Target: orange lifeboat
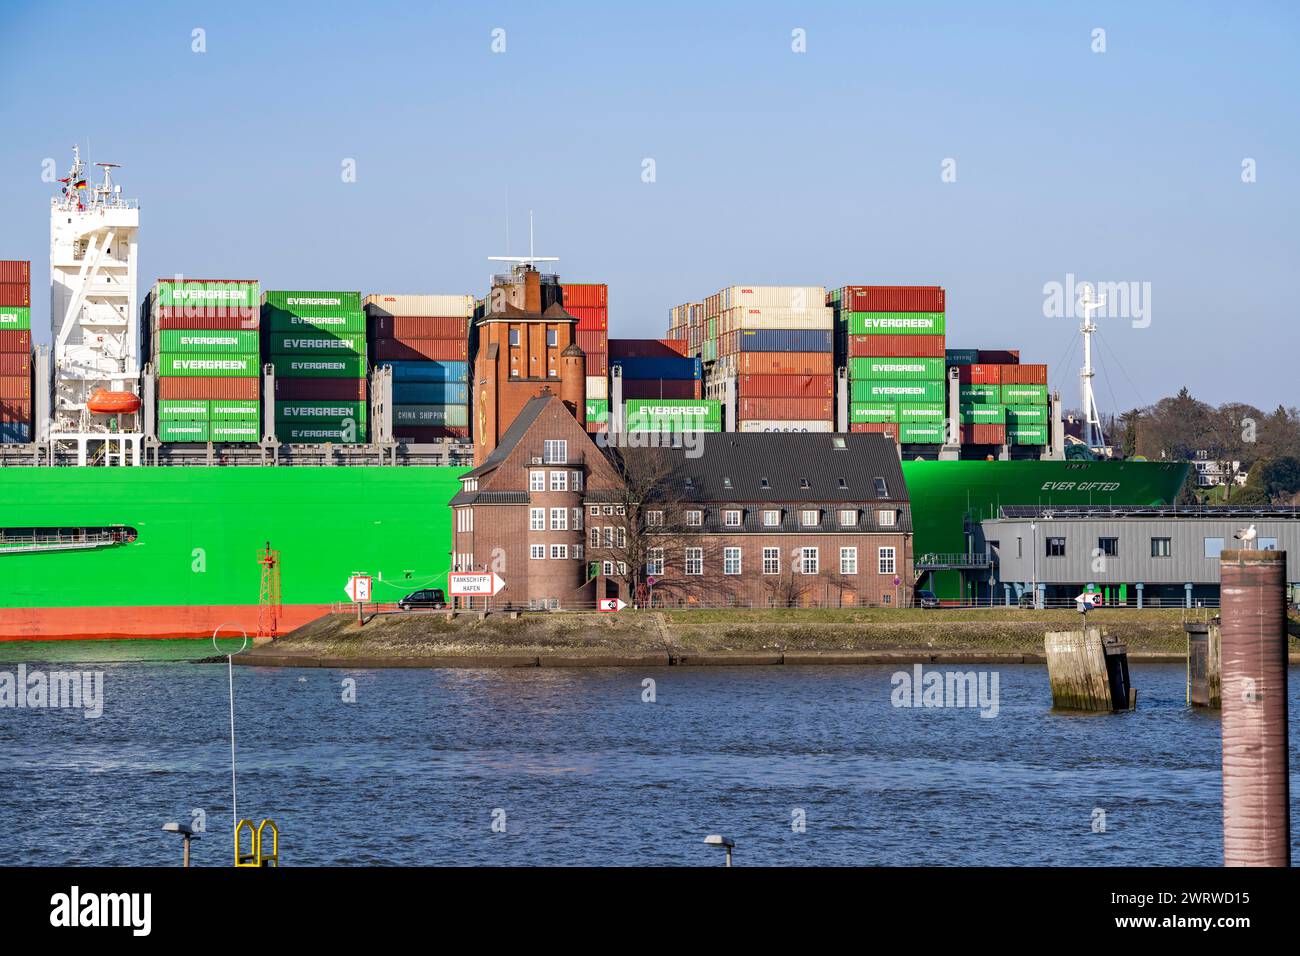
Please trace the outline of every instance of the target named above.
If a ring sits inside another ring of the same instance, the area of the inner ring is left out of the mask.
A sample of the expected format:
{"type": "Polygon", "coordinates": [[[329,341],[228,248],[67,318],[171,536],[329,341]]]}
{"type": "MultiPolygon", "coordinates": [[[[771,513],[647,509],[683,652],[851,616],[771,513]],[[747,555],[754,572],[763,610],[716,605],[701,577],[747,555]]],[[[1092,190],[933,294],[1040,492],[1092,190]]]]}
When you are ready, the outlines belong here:
{"type": "Polygon", "coordinates": [[[90,396],[87,403],[88,410],[95,413],[112,414],[128,414],[137,412],[141,404],[140,398],[133,393],[125,391],[111,391],[103,389],[96,389],[90,396]]]}

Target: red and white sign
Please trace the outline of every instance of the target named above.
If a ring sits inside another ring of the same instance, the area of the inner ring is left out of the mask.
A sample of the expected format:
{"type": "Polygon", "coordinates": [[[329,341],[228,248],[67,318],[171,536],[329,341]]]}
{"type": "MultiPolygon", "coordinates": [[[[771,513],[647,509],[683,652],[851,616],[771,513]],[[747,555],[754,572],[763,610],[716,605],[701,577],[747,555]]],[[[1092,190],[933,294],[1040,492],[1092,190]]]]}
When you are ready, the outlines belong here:
{"type": "Polygon", "coordinates": [[[471,597],[493,596],[505,587],[505,581],[494,572],[453,572],[448,575],[449,592],[452,596],[471,597]]]}
{"type": "Polygon", "coordinates": [[[1096,607],[1101,605],[1103,598],[1103,594],[1099,592],[1084,592],[1075,598],[1075,601],[1081,608],[1085,606],[1090,607],[1096,607]]]}
{"type": "Polygon", "coordinates": [[[627,603],[617,598],[611,599],[602,599],[598,600],[597,605],[598,610],[604,612],[616,612],[621,610],[627,606],[627,603]]]}
{"type": "Polygon", "coordinates": [[[369,602],[371,598],[372,586],[372,578],[367,575],[354,575],[349,578],[345,591],[351,600],[358,603],[369,602]]]}

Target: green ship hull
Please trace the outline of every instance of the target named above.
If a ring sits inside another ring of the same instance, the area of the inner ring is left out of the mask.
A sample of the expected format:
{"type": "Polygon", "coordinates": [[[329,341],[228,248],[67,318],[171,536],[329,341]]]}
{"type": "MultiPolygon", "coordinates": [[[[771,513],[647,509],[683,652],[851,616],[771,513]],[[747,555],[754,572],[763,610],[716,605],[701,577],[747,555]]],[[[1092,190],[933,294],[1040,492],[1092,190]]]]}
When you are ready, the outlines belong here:
{"type": "MultiPolygon", "coordinates": [[[[1174,503],[1188,472],[1189,464],[1139,461],[923,461],[903,461],[902,465],[912,508],[915,560],[927,554],[969,554],[972,550],[972,530],[981,521],[995,516],[1002,505],[1082,505],[1086,504],[1165,505],[1174,503]]],[[[944,603],[989,603],[988,585],[981,586],[979,574],[954,570],[925,571],[917,586],[930,589],[944,603]]]]}

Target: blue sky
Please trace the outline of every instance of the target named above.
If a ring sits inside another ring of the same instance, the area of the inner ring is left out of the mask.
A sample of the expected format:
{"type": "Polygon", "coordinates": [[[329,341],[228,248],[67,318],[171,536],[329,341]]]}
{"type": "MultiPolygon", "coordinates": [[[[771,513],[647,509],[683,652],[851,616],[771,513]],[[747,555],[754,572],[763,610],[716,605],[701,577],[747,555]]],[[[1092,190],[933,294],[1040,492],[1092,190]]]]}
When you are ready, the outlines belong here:
{"type": "Polygon", "coordinates": [[[34,260],[34,321],[48,340],[48,185],[40,180],[42,159],[55,158],[63,175],[73,142],[90,143],[91,159],[119,161],[124,191],[142,201],[142,276],[258,277],[266,287],[484,293],[489,256],[504,253],[508,195],[512,253],[526,252],[528,209],[535,210],[538,253],[558,255],[562,277],[610,283],[611,334],[630,338],[663,334],[668,308],[734,284],[942,284],[948,291],[949,347],[1020,347],[1023,360],[1046,362],[1067,399],[1078,393],[1074,321],[1043,317],[1043,283],[1066,278],[1151,283],[1150,326],[1104,319],[1098,397],[1104,410],[1150,402],[1186,384],[1204,400],[1300,405],[1295,376],[1300,130],[1300,14],[1292,3],[1030,3],[284,4],[249,3],[115,4],[5,2],[0,15],[0,257],[34,260]],[[1242,183],[1242,159],[1256,161],[1257,182],[1242,183]],[[205,30],[207,53],[191,52],[193,29],[205,30]],[[791,51],[793,29],[806,30],[806,53],[791,51]],[[956,182],[940,181],[944,159],[956,159],[956,182]],[[493,29],[505,29],[506,52],[491,52],[493,29]],[[1092,30],[1106,30],[1106,52],[1093,53],[1092,30]],[[342,181],[342,162],[355,160],[356,182],[342,181]],[[642,182],[644,159],[655,160],[655,182],[642,182]]]}

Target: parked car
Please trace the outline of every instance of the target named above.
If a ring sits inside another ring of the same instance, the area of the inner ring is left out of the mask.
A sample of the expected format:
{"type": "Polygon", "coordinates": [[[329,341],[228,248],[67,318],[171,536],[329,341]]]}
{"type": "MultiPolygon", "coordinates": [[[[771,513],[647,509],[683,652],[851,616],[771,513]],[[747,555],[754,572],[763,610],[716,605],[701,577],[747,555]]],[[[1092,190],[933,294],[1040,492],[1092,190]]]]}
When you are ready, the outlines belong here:
{"type": "Polygon", "coordinates": [[[416,590],[398,601],[398,607],[403,610],[420,608],[435,609],[441,609],[447,607],[444,590],[436,588],[416,590]]]}
{"type": "Polygon", "coordinates": [[[940,607],[940,602],[934,592],[926,590],[921,590],[916,592],[916,603],[918,607],[925,609],[936,609],[940,607]]]}

